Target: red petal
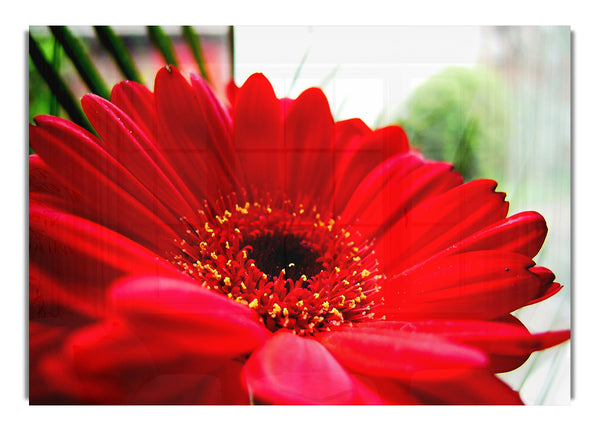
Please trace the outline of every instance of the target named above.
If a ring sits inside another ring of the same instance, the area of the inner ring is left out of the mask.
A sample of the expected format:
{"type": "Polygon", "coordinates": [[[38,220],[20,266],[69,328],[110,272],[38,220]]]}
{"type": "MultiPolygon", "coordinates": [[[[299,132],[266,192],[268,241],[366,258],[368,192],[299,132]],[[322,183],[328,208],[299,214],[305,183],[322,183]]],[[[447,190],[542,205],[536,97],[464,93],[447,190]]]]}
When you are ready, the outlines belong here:
{"type": "Polygon", "coordinates": [[[234,109],[234,144],[237,152],[249,186],[256,187],[256,192],[262,193],[267,190],[275,193],[281,190],[284,178],[285,159],[283,150],[283,127],[281,109],[272,87],[268,80],[261,74],[251,75],[237,93],[234,109]]]}
{"type": "Polygon", "coordinates": [[[558,283],[553,282],[556,276],[548,269],[543,267],[536,267],[531,268],[531,271],[539,276],[542,284],[542,287],[538,293],[539,294],[526,304],[524,305],[531,305],[542,301],[554,295],[560,291],[563,286],[558,283]]]}
{"type": "Polygon", "coordinates": [[[79,215],[86,211],[77,204],[85,200],[82,195],[67,184],[46,165],[37,154],[29,155],[29,195],[32,200],[44,203],[65,212],[73,213],[79,215]]]}
{"type": "Polygon", "coordinates": [[[423,403],[420,399],[416,397],[414,393],[410,392],[400,381],[393,379],[375,377],[371,375],[364,375],[352,374],[357,381],[356,389],[357,399],[356,403],[363,405],[418,405],[423,403]]]}
{"type": "Polygon", "coordinates": [[[30,321],[29,326],[29,399],[31,404],[37,404],[51,401],[59,396],[54,389],[50,387],[48,382],[39,368],[40,360],[47,355],[55,353],[60,349],[61,343],[69,332],[68,328],[57,326],[52,326],[30,321]]]}
{"type": "Polygon", "coordinates": [[[181,275],[177,269],[140,245],[102,226],[78,217],[57,212],[35,202],[30,202],[29,214],[30,240],[29,246],[30,266],[30,288],[39,289],[42,295],[50,301],[68,297],[73,300],[68,304],[88,315],[93,310],[103,309],[106,287],[117,278],[127,274],[138,273],[170,274],[174,276],[181,275]]]}
{"type": "Polygon", "coordinates": [[[196,74],[191,74],[191,83],[202,114],[202,117],[208,132],[214,145],[209,149],[216,154],[228,174],[236,174],[237,170],[236,155],[233,143],[232,128],[232,120],[230,115],[206,81],[196,74]]]}
{"type": "Polygon", "coordinates": [[[381,193],[382,189],[395,177],[401,178],[406,176],[411,172],[422,166],[424,162],[422,157],[418,155],[406,153],[402,153],[389,158],[379,165],[364,178],[356,189],[341,215],[341,219],[343,223],[357,223],[360,227],[362,232],[369,230],[375,230],[389,215],[388,207],[384,209],[384,199],[388,195],[381,193]],[[373,201],[380,201],[379,205],[380,209],[379,217],[370,217],[377,223],[372,226],[366,223],[361,216],[366,211],[366,207],[373,201]],[[354,220],[358,218],[357,222],[354,220]]]}
{"type": "Polygon", "coordinates": [[[227,100],[228,98],[229,103],[232,107],[235,106],[236,100],[237,100],[237,96],[239,93],[239,88],[232,79],[227,85],[226,88],[227,100]]]}
{"type": "Polygon", "coordinates": [[[228,160],[223,160],[219,146],[229,147],[230,143],[213,141],[212,127],[207,124],[214,118],[206,118],[203,111],[204,104],[210,102],[198,99],[208,95],[198,95],[198,88],[194,88],[175,67],[162,68],[157,74],[155,82],[155,96],[160,133],[158,143],[159,149],[173,167],[177,167],[177,171],[184,182],[196,196],[203,197],[213,200],[234,190],[234,185],[237,179],[232,171],[228,160]]]}
{"type": "Polygon", "coordinates": [[[42,116],[36,118],[37,126],[30,126],[30,141],[33,148],[58,177],[84,197],[85,201],[76,203],[86,217],[134,239],[156,250],[167,250],[177,236],[166,223],[179,224],[178,219],[174,218],[134,177],[100,147],[95,137],[69,122],[55,117],[42,116]]]}
{"type": "Polygon", "coordinates": [[[434,255],[438,252],[484,228],[504,218],[508,208],[508,203],[504,201],[505,194],[493,192],[497,185],[493,180],[475,180],[452,189],[437,197],[427,200],[410,211],[382,236],[376,245],[383,269],[389,273],[399,272],[434,255]]]}
{"type": "Polygon", "coordinates": [[[161,339],[143,340],[123,322],[114,320],[83,329],[68,338],[61,353],[47,358],[43,361],[41,369],[50,385],[62,394],[74,398],[81,403],[120,404],[186,402],[196,401],[202,391],[210,381],[211,373],[223,366],[223,360],[208,358],[187,358],[183,352],[165,348],[161,339]],[[188,379],[182,379],[182,375],[186,375],[188,379]]]}
{"type": "Polygon", "coordinates": [[[367,134],[371,133],[371,129],[361,120],[356,118],[340,121],[339,121],[334,124],[334,138],[336,151],[342,151],[350,147],[353,143],[358,142],[367,134]]]}
{"type": "Polygon", "coordinates": [[[543,301],[551,297],[557,293],[561,290],[563,286],[561,284],[557,283],[550,283],[552,284],[548,285],[546,290],[544,291],[538,296],[530,301],[526,304],[524,305],[530,305],[538,303],[543,301]]]}
{"type": "Polygon", "coordinates": [[[182,372],[175,367],[170,374],[161,374],[144,383],[136,392],[130,402],[135,404],[202,405],[240,405],[249,404],[249,396],[245,388],[241,386],[240,377],[242,364],[235,361],[227,361],[220,369],[205,373],[196,373],[182,372]]]}
{"type": "MultiPolygon", "coordinates": [[[[369,197],[364,197],[360,202],[362,209],[357,215],[359,219],[358,225],[362,234],[368,237],[373,236],[377,237],[382,235],[399,219],[405,216],[411,209],[428,199],[436,196],[462,183],[462,177],[457,173],[452,171],[452,166],[448,164],[439,162],[428,162],[413,169],[401,169],[392,176],[388,182],[379,190],[371,192],[369,197]]],[[[358,198],[355,193],[351,201],[358,198]]],[[[406,156],[415,159],[413,155],[406,156]]]]}
{"type": "Polygon", "coordinates": [[[324,214],[332,210],[332,198],[334,174],[333,169],[334,163],[333,140],[333,120],[327,99],[321,90],[317,88],[309,88],[299,95],[290,107],[284,121],[285,171],[285,182],[287,196],[295,202],[313,205],[317,204],[324,214]]]}
{"type": "Polygon", "coordinates": [[[523,403],[517,391],[515,391],[497,377],[487,371],[475,370],[469,376],[453,381],[438,381],[418,382],[409,388],[420,395],[426,404],[459,405],[522,405],[523,403]]]}
{"type": "Polygon", "coordinates": [[[336,182],[335,186],[336,212],[343,210],[350,197],[361,181],[374,169],[389,158],[399,153],[405,153],[408,149],[408,140],[403,130],[397,126],[391,126],[369,132],[367,127],[355,121],[351,124],[357,129],[354,133],[345,132],[343,136],[349,136],[353,139],[336,138],[336,182]],[[354,139],[360,135],[361,139],[354,139]]]}
{"type": "Polygon", "coordinates": [[[325,348],[319,343],[313,339],[300,337],[287,332],[279,332],[269,339],[267,343],[258,350],[254,352],[245,365],[243,372],[244,379],[254,400],[264,403],[279,404],[351,404],[354,398],[354,384],[352,378],[325,348]]]}
{"type": "MultiPolygon", "coordinates": [[[[189,206],[188,202],[195,204],[196,209],[199,205],[193,195],[182,182],[155,147],[146,137],[140,128],[125,113],[109,102],[95,95],[87,95],[82,98],[82,106],[93,126],[103,140],[101,145],[142,184],[150,193],[171,210],[178,217],[184,214],[194,214],[193,207],[189,206]],[[170,173],[169,178],[164,172],[170,173]]],[[[144,196],[135,196],[140,198],[144,196]]]]}
{"type": "Polygon", "coordinates": [[[479,350],[456,343],[434,335],[372,327],[357,327],[355,328],[319,333],[317,339],[345,366],[363,374],[413,381],[423,379],[438,378],[442,379],[455,378],[470,369],[487,366],[487,357],[479,350]]]}
{"type": "Polygon", "coordinates": [[[415,267],[386,282],[383,287],[382,293],[385,298],[385,304],[380,312],[392,315],[401,320],[442,318],[447,319],[492,319],[504,315],[521,307],[538,295],[543,286],[540,277],[528,269],[535,265],[530,259],[518,254],[499,251],[481,251],[448,256],[442,256],[415,267]]]}
{"type": "Polygon", "coordinates": [[[153,93],[145,86],[132,81],[124,81],[116,84],[111,91],[111,102],[124,111],[142,130],[149,140],[154,140],[158,137],[157,130],[157,117],[153,93]]]}
{"type": "Polygon", "coordinates": [[[490,369],[495,373],[509,371],[522,364],[532,352],[545,349],[561,343],[569,338],[570,331],[566,330],[532,335],[518,319],[514,318],[510,322],[502,321],[432,320],[398,321],[381,321],[361,325],[360,328],[385,328],[389,330],[402,331],[410,333],[433,334],[463,344],[475,347],[483,351],[491,357],[490,369]],[[510,360],[511,365],[508,369],[506,366],[510,360]]]}
{"type": "Polygon", "coordinates": [[[475,233],[469,237],[453,245],[441,253],[444,254],[456,254],[468,251],[491,250],[502,250],[517,253],[532,258],[538,253],[545,239],[547,232],[547,228],[544,218],[538,213],[531,211],[519,213],[498,222],[475,233]]]}
{"type": "Polygon", "coordinates": [[[268,338],[271,334],[258,321],[257,315],[247,307],[211,291],[191,280],[150,276],[142,276],[125,280],[117,284],[111,291],[111,301],[118,313],[125,315],[134,325],[142,339],[160,339],[164,349],[205,356],[226,357],[233,357],[250,352],[268,338]]]}

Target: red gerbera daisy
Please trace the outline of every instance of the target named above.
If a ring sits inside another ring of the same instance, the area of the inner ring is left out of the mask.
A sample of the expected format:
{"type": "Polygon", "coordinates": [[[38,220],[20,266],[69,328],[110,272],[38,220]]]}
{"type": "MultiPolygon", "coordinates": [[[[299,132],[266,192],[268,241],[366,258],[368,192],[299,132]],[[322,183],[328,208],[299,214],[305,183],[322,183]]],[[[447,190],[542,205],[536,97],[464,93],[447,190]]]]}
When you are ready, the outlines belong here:
{"type": "Polygon", "coordinates": [[[491,404],[521,403],[519,395],[494,375],[520,366],[532,352],[568,340],[569,330],[532,335],[510,312],[556,293],[560,287],[551,271],[532,262],[547,235],[543,217],[532,211],[507,217],[508,204],[492,180],[463,181],[450,164],[426,160],[410,148],[404,130],[395,126],[372,130],[358,119],[334,122],[325,95],[317,88],[308,89],[295,100],[277,99],[269,82],[261,74],[252,75],[241,88],[231,92],[231,110],[224,107],[201,78],[191,75],[191,83],[174,67],[164,67],[156,76],[154,92],[130,81],[114,86],[110,102],[90,94],[82,99],[83,108],[100,139],[63,119],[40,115],[30,129],[30,143],[37,154],[30,156],[30,398],[32,403],[163,403],[420,404],[424,403],[491,404]]]}

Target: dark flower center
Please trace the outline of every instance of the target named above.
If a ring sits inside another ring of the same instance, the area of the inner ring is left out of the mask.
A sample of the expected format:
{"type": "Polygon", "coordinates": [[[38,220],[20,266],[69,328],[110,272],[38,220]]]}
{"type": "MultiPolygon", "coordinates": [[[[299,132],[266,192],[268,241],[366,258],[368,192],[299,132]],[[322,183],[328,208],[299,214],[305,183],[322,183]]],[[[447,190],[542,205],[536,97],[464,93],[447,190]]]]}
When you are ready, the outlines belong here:
{"type": "Polygon", "coordinates": [[[294,281],[298,281],[304,274],[308,279],[318,274],[324,268],[319,261],[320,255],[302,238],[290,233],[284,232],[269,232],[251,239],[245,244],[250,247],[249,258],[254,260],[257,267],[268,276],[269,280],[272,280],[280,275],[281,271],[285,270],[286,276],[294,281]]]}
{"type": "Polygon", "coordinates": [[[271,200],[251,203],[247,201],[240,205],[237,196],[233,195],[201,211],[193,222],[182,217],[188,235],[178,240],[180,252],[172,255],[172,261],[203,286],[251,308],[261,317],[265,327],[272,331],[287,328],[299,335],[311,335],[318,331],[325,331],[334,326],[371,319],[382,277],[371,245],[351,226],[340,226],[333,218],[321,216],[316,207],[309,209],[286,200],[275,205],[271,200]]]}

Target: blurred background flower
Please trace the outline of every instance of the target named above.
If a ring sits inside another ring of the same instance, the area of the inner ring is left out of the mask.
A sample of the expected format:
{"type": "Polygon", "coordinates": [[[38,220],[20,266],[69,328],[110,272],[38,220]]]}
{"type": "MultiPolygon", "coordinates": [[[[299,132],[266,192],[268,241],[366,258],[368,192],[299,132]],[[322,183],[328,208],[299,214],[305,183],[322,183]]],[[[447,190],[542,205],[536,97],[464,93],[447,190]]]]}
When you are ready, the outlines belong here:
{"type": "MultiPolygon", "coordinates": [[[[570,189],[570,99],[571,35],[568,27],[237,27],[30,27],[29,117],[46,112],[77,120],[78,98],[91,90],[101,95],[124,77],[152,86],[154,71],[164,63],[176,64],[182,71],[199,73],[209,79],[220,97],[225,98],[227,84],[232,77],[239,84],[257,70],[266,74],[279,97],[296,97],[302,89],[315,85],[324,88],[336,120],[360,116],[371,128],[394,123],[403,125],[415,146],[431,159],[452,161],[466,179],[489,177],[496,179],[511,203],[509,215],[525,210],[538,210],[546,218],[550,232],[536,263],[553,269],[565,289],[545,302],[518,311],[518,316],[532,332],[570,327],[570,189]],[[64,92],[49,91],[52,73],[57,71],[65,86],[64,92]]],[[[570,343],[534,355],[524,366],[501,377],[520,392],[525,404],[567,404],[570,398],[570,343]]]]}

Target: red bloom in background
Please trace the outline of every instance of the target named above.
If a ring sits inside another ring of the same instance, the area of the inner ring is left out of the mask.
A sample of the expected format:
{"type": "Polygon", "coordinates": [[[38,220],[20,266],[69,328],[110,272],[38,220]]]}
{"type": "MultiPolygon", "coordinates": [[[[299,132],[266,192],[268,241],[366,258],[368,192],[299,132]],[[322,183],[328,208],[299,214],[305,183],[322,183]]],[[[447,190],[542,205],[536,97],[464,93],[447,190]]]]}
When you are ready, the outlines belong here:
{"type": "Polygon", "coordinates": [[[546,237],[546,224],[538,213],[526,212],[507,217],[508,205],[492,180],[464,181],[447,163],[429,161],[410,149],[401,127],[371,130],[359,119],[334,122],[325,95],[317,88],[308,89],[295,100],[278,100],[264,75],[253,75],[232,96],[232,109],[224,109],[205,82],[193,75],[190,82],[176,69],[168,66],[157,73],[154,92],[128,81],[114,87],[110,102],[93,95],[83,97],[82,106],[100,139],[65,120],[41,115],[30,128],[30,142],[37,155],[30,156],[30,399],[32,403],[173,403],[237,404],[241,403],[342,404],[519,404],[519,395],[494,375],[520,366],[532,352],[557,344],[569,338],[569,330],[532,335],[510,312],[544,299],[561,289],[552,272],[532,262],[546,237]]]}

